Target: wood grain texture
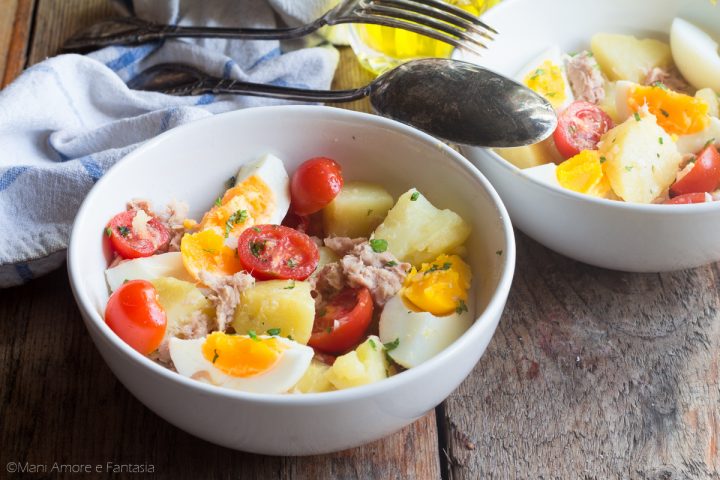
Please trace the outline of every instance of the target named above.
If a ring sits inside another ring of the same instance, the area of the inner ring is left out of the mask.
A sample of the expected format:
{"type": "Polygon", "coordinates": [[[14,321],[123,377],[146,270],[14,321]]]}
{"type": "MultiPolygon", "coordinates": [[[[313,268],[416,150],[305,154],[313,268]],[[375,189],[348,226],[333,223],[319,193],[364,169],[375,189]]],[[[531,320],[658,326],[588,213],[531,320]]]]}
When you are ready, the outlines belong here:
{"type": "Polygon", "coordinates": [[[718,377],[720,353],[720,306],[717,265],[688,271],[660,274],[626,274],[585,266],[556,254],[518,233],[518,267],[508,305],[491,345],[472,375],[447,402],[440,423],[448,443],[448,472],[454,480],[485,478],[709,479],[720,477],[720,385],[718,377]]]}
{"type": "Polygon", "coordinates": [[[6,464],[11,461],[50,465],[54,463],[115,464],[153,464],[157,478],[188,479],[210,478],[275,479],[413,479],[422,480],[439,478],[438,446],[433,412],[395,435],[363,447],[330,455],[311,457],[272,457],[243,453],[215,446],[176,429],[143,406],[117,381],[100,356],[86,331],[72,297],[64,268],[25,286],[0,291],[0,323],[4,326],[0,339],[0,445],[0,478],[4,478],[6,464]]]}
{"type": "Polygon", "coordinates": [[[0,89],[11,82],[24,69],[28,47],[30,39],[32,16],[36,0],[0,0],[0,89]]]}

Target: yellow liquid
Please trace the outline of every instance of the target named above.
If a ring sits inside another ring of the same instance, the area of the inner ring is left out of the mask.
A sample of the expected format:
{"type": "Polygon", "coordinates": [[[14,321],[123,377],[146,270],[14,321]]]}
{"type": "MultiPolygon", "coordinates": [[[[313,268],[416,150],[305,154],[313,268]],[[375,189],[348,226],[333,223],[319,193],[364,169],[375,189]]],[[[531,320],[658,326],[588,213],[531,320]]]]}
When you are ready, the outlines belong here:
{"type": "MultiPolygon", "coordinates": [[[[432,57],[445,58],[450,56],[453,49],[451,45],[416,34],[405,30],[375,25],[356,24],[352,27],[354,36],[351,43],[360,62],[364,67],[374,73],[379,74],[404,62],[411,59],[432,57]]],[[[445,2],[456,6],[477,17],[489,8],[497,4],[501,0],[445,0],[445,2]]]]}

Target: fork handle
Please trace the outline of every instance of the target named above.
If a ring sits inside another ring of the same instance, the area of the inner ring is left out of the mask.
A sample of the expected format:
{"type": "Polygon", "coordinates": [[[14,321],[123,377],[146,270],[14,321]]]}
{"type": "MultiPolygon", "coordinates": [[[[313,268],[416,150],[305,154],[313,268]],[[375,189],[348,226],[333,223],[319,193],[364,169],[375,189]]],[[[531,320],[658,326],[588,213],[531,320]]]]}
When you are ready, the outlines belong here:
{"type": "MultiPolygon", "coordinates": [[[[156,89],[156,91],[172,95],[183,96],[208,94],[237,94],[295,101],[338,103],[348,102],[360,99],[368,95],[370,91],[370,86],[347,90],[315,90],[253,83],[229,79],[212,78],[201,80],[193,84],[156,89]]],[[[132,82],[128,85],[133,88],[132,82]]]]}

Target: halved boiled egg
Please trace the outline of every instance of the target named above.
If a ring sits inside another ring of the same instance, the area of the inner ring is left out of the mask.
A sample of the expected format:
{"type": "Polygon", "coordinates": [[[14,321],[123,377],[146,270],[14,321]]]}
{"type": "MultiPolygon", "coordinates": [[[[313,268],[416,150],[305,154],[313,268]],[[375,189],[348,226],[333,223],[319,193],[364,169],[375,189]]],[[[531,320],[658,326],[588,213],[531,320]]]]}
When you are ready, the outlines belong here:
{"type": "Polygon", "coordinates": [[[720,52],[718,42],[707,33],[695,25],[681,18],[675,18],[672,24],[670,34],[670,41],[673,59],[677,67],[687,81],[696,89],[711,88],[716,92],[720,94],[720,52]]]}
{"type": "Polygon", "coordinates": [[[545,51],[524,67],[517,76],[518,80],[526,86],[548,100],[556,110],[562,110],[575,100],[566,72],[564,56],[557,44],[545,51]]]}
{"type": "Polygon", "coordinates": [[[311,362],[314,354],[313,349],[282,337],[272,336],[264,336],[231,335],[220,332],[214,332],[204,338],[187,340],[172,338],[169,343],[170,356],[177,371],[181,375],[214,385],[248,392],[265,393],[283,393],[288,391],[303,377],[311,362]]]}
{"type": "Polygon", "coordinates": [[[126,280],[153,280],[160,277],[172,277],[181,280],[192,282],[194,281],[185,268],[183,262],[180,252],[170,252],[147,257],[143,257],[124,261],[116,266],[106,270],[105,275],[109,286],[112,292],[120,287],[126,280]]]}
{"type": "Polygon", "coordinates": [[[657,122],[668,134],[683,135],[697,133],[707,128],[710,120],[709,112],[709,105],[701,99],[670,90],[662,85],[655,85],[645,86],[626,81],[619,81],[616,85],[616,105],[618,116],[625,119],[645,108],[657,118],[657,122]]]}
{"type": "Polygon", "coordinates": [[[435,315],[446,315],[455,311],[461,301],[465,302],[467,298],[467,293],[471,283],[471,269],[459,256],[442,254],[430,263],[422,263],[420,270],[412,269],[405,280],[402,294],[416,309],[429,312],[435,315]]]}
{"type": "Polygon", "coordinates": [[[394,361],[406,368],[412,368],[435,356],[458,338],[472,325],[474,317],[474,304],[470,298],[460,304],[450,315],[438,316],[428,312],[415,311],[413,306],[406,303],[400,293],[389,300],[382,312],[379,322],[379,337],[383,343],[397,345],[387,352],[394,361]]]}
{"type": "Polygon", "coordinates": [[[199,226],[199,230],[213,229],[227,238],[236,239],[242,231],[249,227],[260,224],[280,224],[287,213],[290,203],[289,178],[282,161],[273,155],[267,154],[259,159],[242,166],[237,175],[235,185],[228,189],[216,203],[203,217],[199,226]]]}
{"type": "Polygon", "coordinates": [[[200,271],[218,275],[232,275],[243,269],[235,250],[227,246],[223,235],[212,228],[195,233],[186,233],[181,240],[181,249],[182,261],[185,268],[195,280],[202,281],[200,277],[200,271]]]}
{"type": "Polygon", "coordinates": [[[698,154],[706,145],[713,144],[720,147],[720,119],[715,117],[711,117],[709,123],[708,127],[704,130],[695,134],[679,136],[676,142],[678,150],[681,154],[698,154]]]}

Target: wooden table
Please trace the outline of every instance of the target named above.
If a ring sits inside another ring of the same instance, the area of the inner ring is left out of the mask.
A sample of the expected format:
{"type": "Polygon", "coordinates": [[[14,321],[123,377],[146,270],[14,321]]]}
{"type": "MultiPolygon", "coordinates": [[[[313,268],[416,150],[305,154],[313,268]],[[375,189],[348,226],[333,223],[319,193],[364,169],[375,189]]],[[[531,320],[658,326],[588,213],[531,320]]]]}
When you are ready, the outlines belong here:
{"type": "MultiPolygon", "coordinates": [[[[192,437],[160,419],[131,396],[106,367],[84,329],[63,269],[22,287],[0,290],[0,478],[8,461],[36,464],[152,464],[157,477],[178,479],[221,478],[266,479],[275,478],[340,479],[617,478],[659,479],[720,478],[720,309],[718,264],[676,273],[636,275],[588,267],[555,254],[518,232],[518,267],[505,314],[489,348],[471,376],[443,404],[411,426],[383,440],[363,447],[327,456],[292,458],[258,456],[224,449],[192,437]]],[[[0,79],[6,85],[26,67],[54,54],[62,40],[79,28],[112,14],[104,0],[0,0],[0,79]]],[[[344,48],[334,87],[339,88],[363,84],[371,78],[359,68],[351,52],[344,48]]],[[[367,103],[357,102],[347,107],[367,111],[367,103]]]]}

